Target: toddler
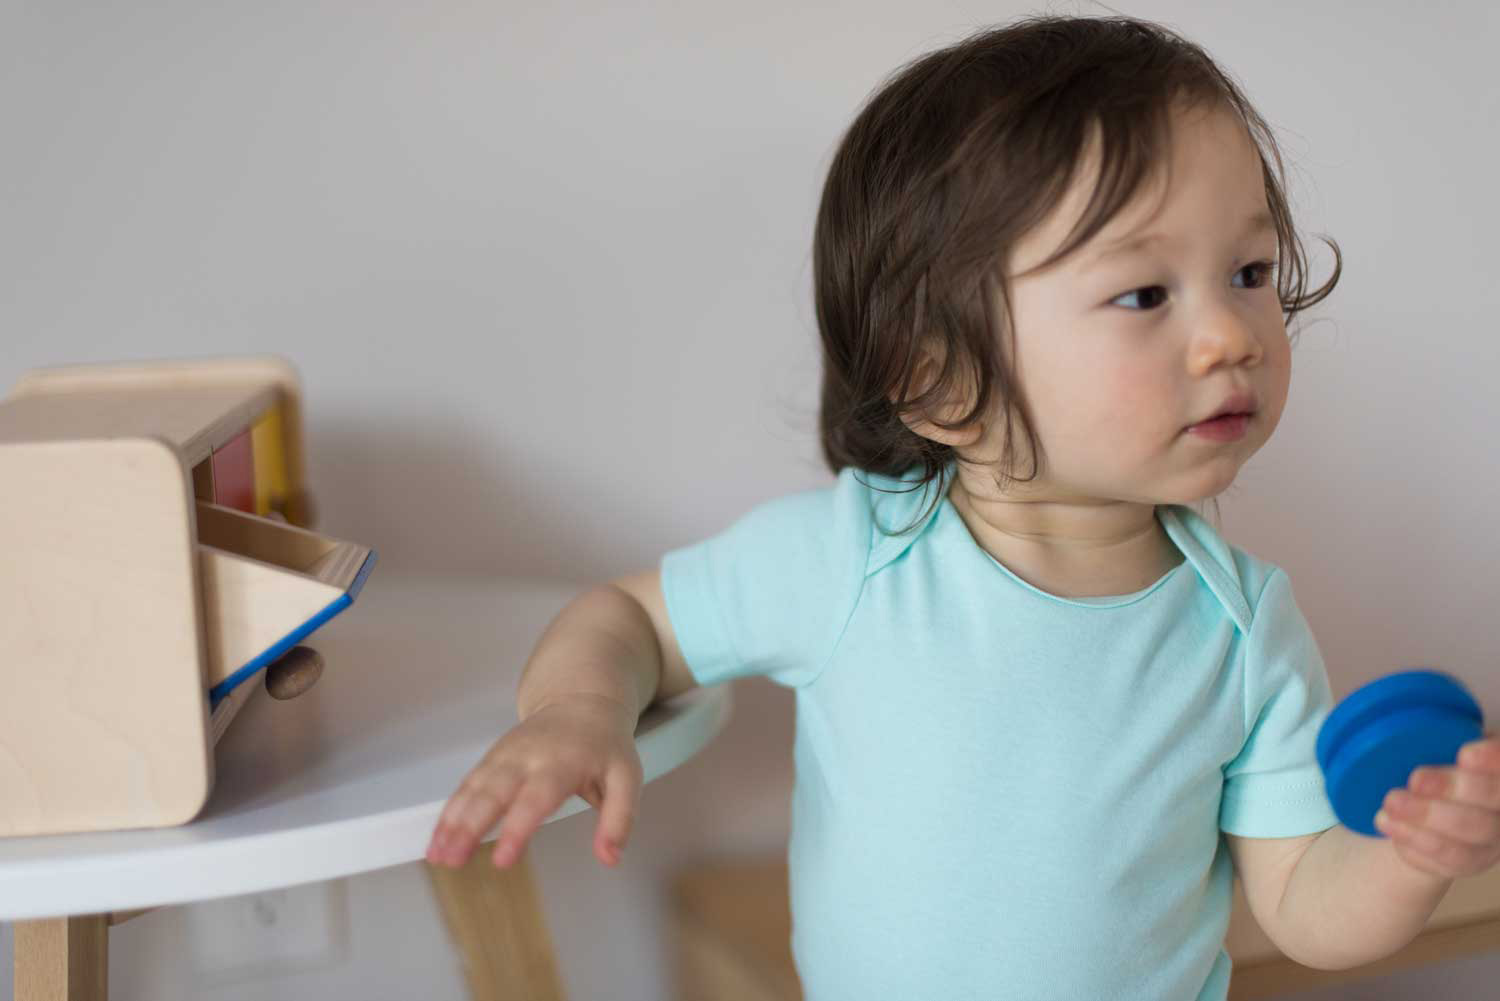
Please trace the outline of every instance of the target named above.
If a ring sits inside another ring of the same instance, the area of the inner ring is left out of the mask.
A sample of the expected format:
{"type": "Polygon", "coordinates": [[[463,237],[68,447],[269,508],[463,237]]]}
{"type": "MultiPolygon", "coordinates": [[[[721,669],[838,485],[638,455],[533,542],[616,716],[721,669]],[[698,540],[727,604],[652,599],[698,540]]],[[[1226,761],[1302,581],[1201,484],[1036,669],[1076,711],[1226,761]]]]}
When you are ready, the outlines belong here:
{"type": "Polygon", "coordinates": [[[1288,395],[1291,348],[1285,322],[1332,292],[1341,268],[1311,294],[1274,137],[1240,90],[1200,47],[1161,26],[1131,18],[1030,17],[984,31],[908,63],[872,95],[841,139],[826,179],[814,232],[815,306],[824,355],[819,432],[834,484],[762,502],[717,536],[665,554],[658,568],[582,593],[543,632],[518,688],[519,725],[498,740],[444,807],[427,854],[434,864],[462,864],[499,819],[494,864],[514,863],[531,833],[573,793],[600,811],[593,851],[603,864],[618,863],[642,784],[632,733],[645,706],[693,687],[758,674],[796,690],[795,784],[789,858],[795,960],[808,1001],[896,999],[1225,999],[1231,964],[1223,945],[1237,872],[1258,923],[1291,958],[1315,967],[1344,968],[1388,955],[1416,936],[1455,874],[1483,869],[1500,853],[1500,805],[1470,771],[1427,770],[1448,784],[1410,828],[1382,819],[1390,838],[1363,838],[1336,823],[1314,754],[1315,736],[1333,701],[1321,656],[1283,570],[1230,544],[1191,506],[1221,494],[1275,430],[1288,395]]]}

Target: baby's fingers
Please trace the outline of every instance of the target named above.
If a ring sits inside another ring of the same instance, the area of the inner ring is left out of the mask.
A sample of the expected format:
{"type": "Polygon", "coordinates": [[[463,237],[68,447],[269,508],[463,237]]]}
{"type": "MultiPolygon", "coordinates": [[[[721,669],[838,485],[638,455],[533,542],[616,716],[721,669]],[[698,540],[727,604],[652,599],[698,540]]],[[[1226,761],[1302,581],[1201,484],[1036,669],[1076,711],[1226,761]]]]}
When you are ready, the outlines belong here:
{"type": "Polygon", "coordinates": [[[521,776],[511,769],[497,769],[481,766],[470,773],[444,807],[426,853],[427,860],[434,863],[460,866],[467,862],[482,836],[505,810],[521,783],[521,776]]]}
{"type": "Polygon", "coordinates": [[[612,866],[618,864],[639,803],[641,782],[637,771],[624,766],[618,766],[611,769],[606,777],[604,799],[596,832],[594,849],[596,857],[605,864],[612,866]]]}
{"type": "Polygon", "coordinates": [[[515,862],[531,835],[561,804],[570,792],[564,783],[556,780],[536,777],[521,790],[505,813],[500,834],[492,854],[492,861],[498,867],[505,867],[515,862]]]}

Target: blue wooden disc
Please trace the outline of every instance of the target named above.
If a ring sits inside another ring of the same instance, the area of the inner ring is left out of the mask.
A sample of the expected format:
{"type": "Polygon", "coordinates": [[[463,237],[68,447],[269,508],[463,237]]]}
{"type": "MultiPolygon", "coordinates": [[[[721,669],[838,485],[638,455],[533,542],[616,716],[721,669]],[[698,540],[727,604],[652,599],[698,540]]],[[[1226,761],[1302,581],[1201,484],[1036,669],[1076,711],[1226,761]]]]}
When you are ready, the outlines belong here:
{"type": "Polygon", "coordinates": [[[1379,837],[1372,820],[1391,789],[1405,786],[1416,767],[1452,765],[1461,746],[1483,736],[1483,715],[1476,701],[1458,679],[1439,671],[1423,669],[1396,673],[1367,684],[1346,697],[1327,718],[1319,732],[1316,751],[1330,801],[1341,823],[1359,833],[1379,837]]]}
{"type": "Polygon", "coordinates": [[[1335,708],[1321,728],[1316,743],[1316,757],[1326,773],[1332,755],[1348,736],[1389,712],[1417,705],[1435,705],[1448,707],[1456,713],[1482,722],[1482,713],[1476,701],[1459,680],[1446,673],[1430,669],[1414,669],[1389,675],[1366,684],[1349,695],[1335,708]]]}

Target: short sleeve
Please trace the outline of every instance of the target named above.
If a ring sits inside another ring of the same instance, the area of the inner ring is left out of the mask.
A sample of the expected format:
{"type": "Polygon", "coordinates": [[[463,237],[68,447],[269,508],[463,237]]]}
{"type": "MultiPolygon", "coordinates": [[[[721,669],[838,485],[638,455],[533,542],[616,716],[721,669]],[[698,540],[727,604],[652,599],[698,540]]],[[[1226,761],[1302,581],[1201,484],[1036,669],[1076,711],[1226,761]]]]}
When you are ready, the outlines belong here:
{"type": "Polygon", "coordinates": [[[1238,755],[1225,766],[1219,825],[1224,832],[1249,837],[1293,837],[1322,831],[1337,824],[1316,756],[1316,734],[1333,706],[1324,662],[1308,623],[1294,600],[1290,580],[1281,569],[1273,567],[1257,604],[1245,650],[1244,675],[1247,736],[1238,755]]]}
{"type": "Polygon", "coordinates": [[[754,507],[717,536],[666,553],[661,559],[661,584],[669,617],[685,661],[700,684],[709,685],[739,677],[763,675],[780,684],[799,687],[816,677],[835,647],[861,593],[871,542],[871,521],[867,493],[847,468],[834,486],[778,497],[754,507]]]}

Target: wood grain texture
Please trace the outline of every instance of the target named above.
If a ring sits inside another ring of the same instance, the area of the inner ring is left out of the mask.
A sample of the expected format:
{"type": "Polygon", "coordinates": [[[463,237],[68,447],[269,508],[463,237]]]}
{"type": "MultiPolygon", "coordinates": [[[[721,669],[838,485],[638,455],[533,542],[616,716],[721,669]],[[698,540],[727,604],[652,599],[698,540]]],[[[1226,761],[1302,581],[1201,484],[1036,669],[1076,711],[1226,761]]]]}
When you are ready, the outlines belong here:
{"type": "Polygon", "coordinates": [[[221,446],[214,448],[211,459],[213,482],[213,503],[255,514],[256,494],[256,475],[250,430],[246,429],[221,446]]]}
{"type": "Polygon", "coordinates": [[[299,492],[305,481],[302,435],[300,381],[294,366],[285,358],[267,355],[193,359],[176,359],[53,366],[25,372],[1,405],[43,397],[78,401],[61,408],[72,413],[55,434],[73,438],[79,421],[95,429],[120,421],[116,433],[128,435],[139,433],[165,434],[190,468],[210,456],[212,449],[226,443],[279,400],[281,407],[288,491],[299,492]],[[138,431],[144,424],[150,432],[138,431]]]}
{"type": "Polygon", "coordinates": [[[266,668],[265,687],[271,697],[280,700],[288,700],[303,694],[313,686],[321,676],[324,666],[323,658],[314,648],[299,645],[294,647],[266,668]]]}
{"type": "Polygon", "coordinates": [[[65,442],[108,436],[160,438],[180,455],[189,468],[228,445],[261,413],[276,401],[275,389],[262,384],[233,384],[222,386],[135,389],[101,388],[69,395],[39,394],[0,401],[0,441],[42,441],[65,442]]]}
{"type": "Polygon", "coordinates": [[[20,921],[15,923],[13,988],[16,1001],[107,1001],[108,955],[108,915],[90,915],[77,917],[20,921]]]}
{"type": "Polygon", "coordinates": [[[285,513],[288,490],[286,470],[285,438],[282,417],[283,403],[279,400],[252,426],[252,459],[255,475],[255,493],[253,513],[264,516],[276,513],[285,513]]]}
{"type": "Polygon", "coordinates": [[[307,622],[348,590],[370,549],[326,538],[301,528],[198,501],[197,506],[197,532],[205,626],[205,672],[208,688],[219,683],[307,622]]]}
{"type": "Polygon", "coordinates": [[[25,485],[0,496],[0,683],[0,836],[145,827],[184,822],[199,811],[214,781],[202,660],[203,640],[188,472],[169,446],[156,438],[0,443],[0,483],[25,485]],[[88,489],[80,489],[80,469],[87,472],[88,489]]]}
{"type": "Polygon", "coordinates": [[[253,683],[244,683],[236,686],[223,696],[212,709],[210,719],[210,742],[216,747],[227,731],[230,725],[249,701],[264,689],[264,685],[253,683]]]}
{"type": "Polygon", "coordinates": [[[699,866],[680,873],[672,882],[671,893],[678,1001],[714,1001],[731,998],[746,1001],[800,1001],[802,994],[790,951],[791,922],[786,865],[783,861],[766,859],[699,866]]]}
{"type": "Polygon", "coordinates": [[[473,1001],[563,1001],[564,996],[527,852],[523,851],[515,863],[503,869],[495,867],[489,858],[495,843],[480,844],[467,864],[458,868],[425,864],[449,931],[464,959],[465,972],[473,1001]]]}
{"type": "MultiPolygon", "coordinates": [[[[250,428],[261,424],[262,451],[285,467],[270,472],[267,490],[282,489],[288,521],[311,517],[303,478],[299,381],[290,362],[273,356],[58,366],[26,373],[0,407],[0,612],[0,836],[170,826],[195,817],[214,785],[204,615],[194,495],[213,488],[211,453],[233,441],[251,449],[250,428]]],[[[338,591],[319,583],[331,574],[325,562],[311,572],[285,571],[280,589],[322,588],[321,603],[256,649],[253,658],[337,597],[338,591]]],[[[319,548],[309,562],[342,549],[319,548]]]]}

